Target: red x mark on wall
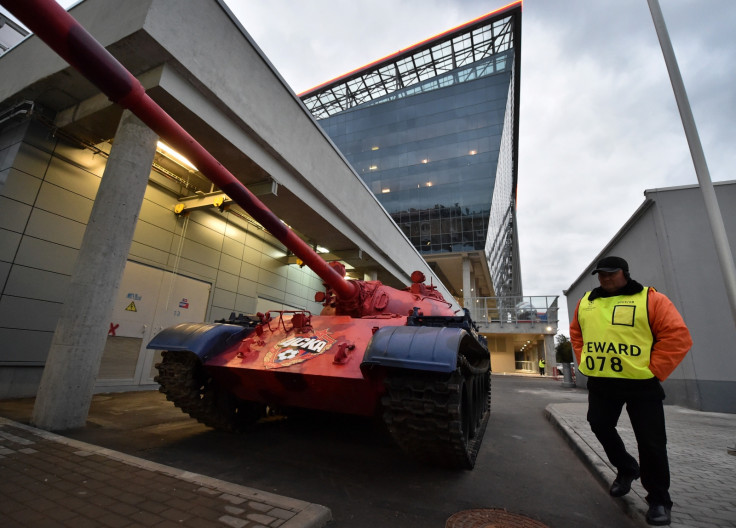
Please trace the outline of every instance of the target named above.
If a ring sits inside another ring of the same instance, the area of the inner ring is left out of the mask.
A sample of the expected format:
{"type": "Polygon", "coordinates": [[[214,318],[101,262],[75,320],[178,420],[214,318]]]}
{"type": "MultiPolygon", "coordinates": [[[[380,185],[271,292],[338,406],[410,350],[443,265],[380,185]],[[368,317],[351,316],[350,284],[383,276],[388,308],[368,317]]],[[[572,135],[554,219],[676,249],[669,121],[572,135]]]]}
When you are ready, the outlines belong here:
{"type": "Polygon", "coordinates": [[[116,336],[116,329],[121,325],[117,324],[110,323],[110,327],[108,333],[109,336],[116,336]]]}

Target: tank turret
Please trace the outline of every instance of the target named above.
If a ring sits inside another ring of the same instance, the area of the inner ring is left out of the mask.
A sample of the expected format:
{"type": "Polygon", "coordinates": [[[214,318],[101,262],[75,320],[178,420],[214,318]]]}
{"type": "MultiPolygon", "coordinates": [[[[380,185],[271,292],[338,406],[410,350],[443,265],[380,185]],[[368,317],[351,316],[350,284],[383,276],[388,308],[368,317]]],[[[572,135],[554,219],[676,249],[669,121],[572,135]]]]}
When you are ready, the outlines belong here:
{"type": "Polygon", "coordinates": [[[140,82],[53,0],[0,0],[3,5],[119,106],[129,109],[170,145],[191,160],[199,170],[299,258],[323,280],[326,288],[315,297],[324,307],[318,316],[306,310],[272,312],[250,316],[233,314],[227,321],[183,323],[163,330],[149,343],[148,348],[162,350],[162,361],[158,364],[160,391],[177,406],[197,420],[217,429],[245,431],[274,410],[288,413],[290,408],[301,407],[369,416],[380,414],[398,445],[413,456],[427,462],[461,468],[473,468],[490,414],[490,359],[484,337],[480,336],[466,309],[459,315],[419,270],[411,273],[411,284],[401,291],[376,281],[346,280],[344,266],[326,262],[288,227],[146,94],[140,82]]]}

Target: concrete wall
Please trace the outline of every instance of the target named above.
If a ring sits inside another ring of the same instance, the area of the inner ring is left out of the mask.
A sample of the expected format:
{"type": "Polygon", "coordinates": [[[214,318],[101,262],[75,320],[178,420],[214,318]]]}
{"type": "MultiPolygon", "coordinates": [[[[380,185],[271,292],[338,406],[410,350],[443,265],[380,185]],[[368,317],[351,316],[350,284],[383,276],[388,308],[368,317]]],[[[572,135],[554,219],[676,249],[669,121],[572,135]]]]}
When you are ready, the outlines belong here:
{"type": "Polygon", "coordinates": [[[488,338],[488,345],[491,357],[491,370],[495,373],[512,373],[516,371],[514,352],[513,336],[496,335],[488,338]]]}
{"type": "MultiPolygon", "coordinates": [[[[0,130],[0,159],[6,167],[0,170],[5,182],[0,189],[0,372],[0,398],[34,395],[64,299],[70,276],[105,165],[106,157],[88,150],[70,146],[54,138],[50,130],[34,120],[7,126],[0,130]]],[[[184,219],[173,214],[173,206],[176,202],[175,184],[152,172],[128,259],[208,282],[213,285],[206,321],[226,317],[232,312],[253,313],[260,299],[273,307],[288,306],[319,312],[321,306],[313,302],[314,292],[322,289],[321,280],[308,269],[286,264],[280,259],[286,255],[283,247],[266,232],[231,213],[196,211],[184,219]]]]}
{"type": "MultiPolygon", "coordinates": [[[[666,402],[706,411],[736,413],[736,363],[733,359],[736,330],[724,289],[722,276],[700,189],[695,186],[646,191],[647,200],[599,255],[620,255],[629,261],[632,278],[667,295],[680,311],[692,335],[694,344],[690,352],[664,385],[667,395],[666,402]]],[[[733,251],[736,246],[736,182],[726,182],[714,185],[733,251]]],[[[572,314],[579,299],[586,291],[598,286],[596,277],[590,275],[594,262],[567,291],[568,311],[572,314]]],[[[584,386],[584,376],[579,375],[577,384],[584,386]]]]}
{"type": "MultiPolygon", "coordinates": [[[[736,363],[734,357],[736,330],[724,288],[722,275],[700,189],[695,187],[647,192],[647,196],[657,203],[659,237],[667,242],[668,253],[660,252],[666,275],[675,278],[675,294],[679,297],[682,314],[690,329],[695,344],[686,362],[679,371],[680,376],[673,376],[672,384],[678,391],[671,391],[673,403],[691,402],[704,410],[736,413],[736,363]]],[[[736,251],[736,182],[714,185],[732,252],[736,251]]]]}

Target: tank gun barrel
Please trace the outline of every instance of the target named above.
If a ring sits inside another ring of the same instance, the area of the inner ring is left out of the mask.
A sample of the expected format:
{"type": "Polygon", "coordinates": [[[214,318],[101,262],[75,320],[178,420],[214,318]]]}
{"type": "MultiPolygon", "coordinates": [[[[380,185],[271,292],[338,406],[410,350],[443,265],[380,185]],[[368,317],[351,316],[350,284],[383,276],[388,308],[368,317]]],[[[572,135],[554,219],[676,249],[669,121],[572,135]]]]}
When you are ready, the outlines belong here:
{"type": "Polygon", "coordinates": [[[129,110],[171,146],[189,158],[203,174],[288,248],[333,289],[340,299],[350,299],[357,295],[359,287],[351,281],[347,281],[287,226],[151,98],[137,79],[79,24],[75,19],[53,0],[0,0],[1,4],[29,28],[54,51],[117,104],[129,110]]]}

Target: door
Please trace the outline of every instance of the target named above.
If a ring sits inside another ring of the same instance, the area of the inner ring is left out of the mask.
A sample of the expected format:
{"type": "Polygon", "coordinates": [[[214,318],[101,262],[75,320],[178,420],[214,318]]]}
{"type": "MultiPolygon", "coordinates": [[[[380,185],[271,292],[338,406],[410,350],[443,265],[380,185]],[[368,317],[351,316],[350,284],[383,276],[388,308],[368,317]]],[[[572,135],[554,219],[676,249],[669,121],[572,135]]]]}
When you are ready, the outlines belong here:
{"type": "Polygon", "coordinates": [[[211,287],[209,283],[178,275],[156,268],[129,261],[126,265],[111,318],[107,341],[101,364],[96,386],[103,387],[153,384],[154,366],[160,356],[160,352],[156,353],[145,348],[152,337],[163,328],[182,322],[204,322],[211,287]]]}

